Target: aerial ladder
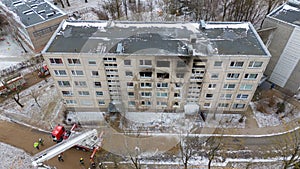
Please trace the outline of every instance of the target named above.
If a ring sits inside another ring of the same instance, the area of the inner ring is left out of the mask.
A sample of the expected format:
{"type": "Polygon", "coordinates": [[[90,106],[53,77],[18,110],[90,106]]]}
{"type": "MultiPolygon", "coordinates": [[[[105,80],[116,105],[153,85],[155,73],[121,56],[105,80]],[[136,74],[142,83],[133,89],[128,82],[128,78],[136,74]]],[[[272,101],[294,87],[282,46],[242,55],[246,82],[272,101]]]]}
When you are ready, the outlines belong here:
{"type": "Polygon", "coordinates": [[[36,167],[41,166],[43,166],[43,162],[44,162],[56,156],[73,147],[77,147],[77,146],[85,149],[86,150],[92,150],[93,154],[97,152],[101,146],[102,142],[102,138],[103,132],[98,136],[98,133],[96,129],[91,130],[82,132],[72,132],[68,138],[51,147],[47,148],[49,149],[44,150],[33,156],[32,161],[32,165],[36,167]]]}

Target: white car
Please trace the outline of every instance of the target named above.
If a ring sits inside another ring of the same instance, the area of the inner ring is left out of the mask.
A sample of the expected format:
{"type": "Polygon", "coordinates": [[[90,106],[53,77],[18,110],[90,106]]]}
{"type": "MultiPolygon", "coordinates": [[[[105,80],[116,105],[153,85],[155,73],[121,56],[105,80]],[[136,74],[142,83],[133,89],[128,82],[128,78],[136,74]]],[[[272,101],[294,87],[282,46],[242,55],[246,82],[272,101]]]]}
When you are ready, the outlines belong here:
{"type": "Polygon", "coordinates": [[[297,98],[295,99],[300,100],[300,91],[298,94],[294,95],[294,98],[297,98]]]}

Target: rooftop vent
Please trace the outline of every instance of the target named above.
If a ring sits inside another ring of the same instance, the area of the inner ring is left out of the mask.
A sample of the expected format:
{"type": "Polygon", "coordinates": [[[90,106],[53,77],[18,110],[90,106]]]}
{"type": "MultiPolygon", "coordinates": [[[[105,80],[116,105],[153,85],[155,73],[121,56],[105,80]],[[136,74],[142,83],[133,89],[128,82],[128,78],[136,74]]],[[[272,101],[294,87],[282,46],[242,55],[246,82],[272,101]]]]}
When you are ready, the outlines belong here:
{"type": "Polygon", "coordinates": [[[118,43],[117,46],[116,53],[122,53],[124,49],[122,43],[118,43]]]}
{"type": "Polygon", "coordinates": [[[196,44],[197,36],[195,34],[191,34],[190,37],[190,43],[194,44],[195,42],[196,44]]]}
{"type": "Polygon", "coordinates": [[[24,11],[23,14],[28,15],[33,13],[33,10],[29,9],[31,10],[24,11]]]}
{"type": "Polygon", "coordinates": [[[200,20],[200,29],[205,29],[206,28],[206,24],[204,20],[200,20]]]}

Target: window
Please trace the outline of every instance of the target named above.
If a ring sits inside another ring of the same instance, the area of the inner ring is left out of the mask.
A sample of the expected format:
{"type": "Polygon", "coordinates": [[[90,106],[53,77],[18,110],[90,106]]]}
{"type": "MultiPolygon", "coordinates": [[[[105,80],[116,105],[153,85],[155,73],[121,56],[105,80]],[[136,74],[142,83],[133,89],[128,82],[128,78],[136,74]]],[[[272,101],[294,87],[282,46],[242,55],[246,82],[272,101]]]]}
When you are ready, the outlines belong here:
{"type": "Polygon", "coordinates": [[[209,84],[208,87],[210,89],[215,89],[216,88],[216,84],[209,84]]]}
{"type": "Polygon", "coordinates": [[[157,88],[168,88],[168,83],[157,83],[157,88]]]}
{"type": "Polygon", "coordinates": [[[61,87],[70,87],[70,82],[68,81],[58,81],[58,85],[61,87]]]}
{"type": "Polygon", "coordinates": [[[232,96],[232,94],[231,94],[225,93],[227,94],[222,94],[220,95],[220,99],[230,100],[232,96]]]}
{"type": "Polygon", "coordinates": [[[116,75],[107,75],[107,78],[118,78],[120,76],[116,75]]]}
{"type": "Polygon", "coordinates": [[[176,77],[179,78],[184,78],[184,73],[176,73],[176,77]]]}
{"type": "Polygon", "coordinates": [[[237,99],[241,99],[245,100],[249,98],[247,97],[250,95],[246,94],[237,94],[237,98],[236,96],[237,99]]]}
{"type": "Polygon", "coordinates": [[[128,92],[128,96],[130,97],[134,97],[134,92],[128,92]]]}
{"type": "Polygon", "coordinates": [[[217,73],[212,73],[211,75],[211,79],[218,79],[219,78],[219,74],[217,73]]]}
{"type": "Polygon", "coordinates": [[[88,63],[90,65],[96,65],[96,61],[94,60],[89,60],[88,63]]]}
{"type": "Polygon", "coordinates": [[[170,61],[157,61],[157,67],[170,67],[170,61]]]}
{"type": "Polygon", "coordinates": [[[235,88],[235,84],[224,84],[223,88],[226,89],[234,89],[235,88]]]}
{"type": "Polygon", "coordinates": [[[185,62],[181,60],[180,60],[178,61],[177,62],[177,67],[186,67],[187,66],[185,62]]]}
{"type": "Polygon", "coordinates": [[[135,106],[135,101],[128,101],[128,106],[135,106]]]}
{"type": "Polygon", "coordinates": [[[131,87],[131,89],[134,85],[134,83],[132,82],[127,82],[127,87],[131,87]]]}
{"type": "Polygon", "coordinates": [[[124,60],[124,65],[129,66],[131,65],[131,60],[124,60]]]}
{"type": "Polygon", "coordinates": [[[240,68],[243,67],[244,62],[237,61],[233,61],[230,63],[230,67],[240,68]]]}
{"type": "Polygon", "coordinates": [[[98,100],[98,105],[105,105],[105,101],[103,100],[98,100]]]}
{"type": "Polygon", "coordinates": [[[71,70],[71,74],[74,76],[83,76],[84,74],[82,70],[71,70]]]}
{"type": "Polygon", "coordinates": [[[180,88],[184,85],[182,83],[175,83],[175,88],[180,88]]]}
{"type": "Polygon", "coordinates": [[[151,97],[152,95],[152,93],[150,92],[141,92],[141,96],[144,97],[151,97]]]}
{"type": "Polygon", "coordinates": [[[96,91],[95,94],[96,92],[96,96],[103,96],[103,92],[101,91],[96,91]]]}
{"type": "Polygon", "coordinates": [[[63,63],[61,58],[49,58],[51,64],[58,64],[62,65],[63,63]]]}
{"type": "Polygon", "coordinates": [[[80,65],[81,64],[80,59],[67,59],[69,64],[72,65],[80,65]]]}
{"type": "Polygon", "coordinates": [[[243,109],[245,106],[245,104],[239,104],[235,103],[234,105],[233,103],[233,109],[243,109]]]}
{"type": "Polygon", "coordinates": [[[222,65],[222,61],[215,61],[214,64],[215,67],[221,67],[222,65]]]}
{"type": "Polygon", "coordinates": [[[54,74],[57,76],[66,76],[67,74],[65,70],[54,70],[54,74]]]}
{"type": "Polygon", "coordinates": [[[241,84],[240,89],[241,90],[252,90],[253,85],[249,84],[241,84]]]}
{"type": "Polygon", "coordinates": [[[62,91],[63,96],[73,96],[73,92],[71,91],[62,91]]]}
{"type": "Polygon", "coordinates": [[[93,71],[91,72],[93,77],[95,77],[99,76],[99,72],[97,71],[93,71]]]}
{"type": "Polygon", "coordinates": [[[157,78],[168,79],[169,77],[169,73],[157,73],[157,78]]]}
{"type": "Polygon", "coordinates": [[[129,77],[133,77],[133,73],[130,71],[126,71],[125,74],[125,76],[129,77]]]}
{"type": "Polygon", "coordinates": [[[75,100],[65,100],[66,104],[74,104],[72,105],[77,104],[77,101],[75,100]]]}
{"type": "Polygon", "coordinates": [[[227,75],[227,79],[238,79],[240,74],[238,73],[228,73],[227,75]]]}
{"type": "Polygon", "coordinates": [[[105,67],[116,68],[117,68],[117,64],[104,64],[105,67]]]}
{"type": "Polygon", "coordinates": [[[74,81],[75,86],[80,87],[87,87],[87,83],[84,81],[74,81]]]}
{"type": "Polygon", "coordinates": [[[168,93],[166,92],[157,92],[156,96],[159,97],[168,97],[168,93]]]}
{"type": "Polygon", "coordinates": [[[229,103],[219,103],[218,106],[219,107],[225,108],[229,106],[229,103]]]}
{"type": "Polygon", "coordinates": [[[146,106],[150,106],[151,104],[151,102],[149,101],[141,101],[141,105],[146,106]]]}
{"type": "Polygon", "coordinates": [[[143,88],[151,88],[152,87],[152,83],[140,83],[140,87],[143,88]]]}
{"type": "Polygon", "coordinates": [[[140,78],[151,78],[152,76],[152,72],[140,72],[139,75],[140,73],[140,78]]]}
{"type": "Polygon", "coordinates": [[[157,101],[157,106],[167,107],[167,102],[159,101],[157,101]]]}
{"type": "Polygon", "coordinates": [[[257,68],[262,67],[263,62],[259,61],[250,61],[250,62],[248,66],[250,68],[257,68]]]}
{"type": "Polygon", "coordinates": [[[101,82],[94,82],[94,86],[98,88],[102,87],[101,86],[101,82]]]}
{"type": "Polygon", "coordinates": [[[257,78],[258,74],[250,74],[246,73],[244,77],[246,79],[252,79],[253,80],[257,78]]]}
{"type": "Polygon", "coordinates": [[[206,98],[208,99],[212,99],[213,98],[213,94],[206,94],[206,98]]]}
{"type": "Polygon", "coordinates": [[[78,94],[81,96],[88,96],[89,95],[89,91],[78,91],[78,94]]]}
{"type": "Polygon", "coordinates": [[[176,98],[180,98],[180,93],[174,93],[174,97],[176,98]]]}
{"type": "Polygon", "coordinates": [[[211,104],[209,103],[204,103],[203,107],[206,108],[210,108],[211,106],[211,104]]]}
{"type": "Polygon", "coordinates": [[[140,66],[152,66],[152,61],[150,60],[140,60],[140,66]]]}
{"type": "Polygon", "coordinates": [[[107,57],[103,58],[104,61],[109,62],[115,62],[116,60],[116,58],[112,58],[107,57]]]}

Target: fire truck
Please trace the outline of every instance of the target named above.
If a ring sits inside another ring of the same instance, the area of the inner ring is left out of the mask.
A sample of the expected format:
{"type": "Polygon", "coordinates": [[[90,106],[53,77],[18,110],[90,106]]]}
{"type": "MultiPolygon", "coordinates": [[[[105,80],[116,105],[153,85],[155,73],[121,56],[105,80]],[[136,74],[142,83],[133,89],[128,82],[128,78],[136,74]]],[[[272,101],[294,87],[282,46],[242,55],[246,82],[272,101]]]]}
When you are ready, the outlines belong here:
{"type": "Polygon", "coordinates": [[[12,91],[17,90],[17,88],[24,86],[26,83],[26,82],[23,76],[19,74],[13,76],[0,81],[0,95],[6,94],[12,91]]]}
{"type": "Polygon", "coordinates": [[[43,65],[39,70],[38,72],[38,76],[41,78],[43,78],[51,74],[50,73],[50,72],[47,65],[43,65]]]}
{"type": "Polygon", "coordinates": [[[58,125],[53,129],[52,134],[51,132],[53,141],[57,142],[58,143],[53,146],[48,148],[49,149],[44,150],[33,156],[32,161],[32,165],[35,167],[44,166],[43,163],[44,162],[56,156],[73,147],[80,148],[83,150],[87,150],[92,151],[92,155],[90,157],[91,162],[93,162],[95,153],[101,148],[102,144],[102,140],[103,132],[101,132],[98,136],[98,133],[96,129],[83,131],[84,132],[76,132],[75,129],[77,126],[75,123],[72,128],[69,130],[65,130],[64,126],[58,125]]]}

